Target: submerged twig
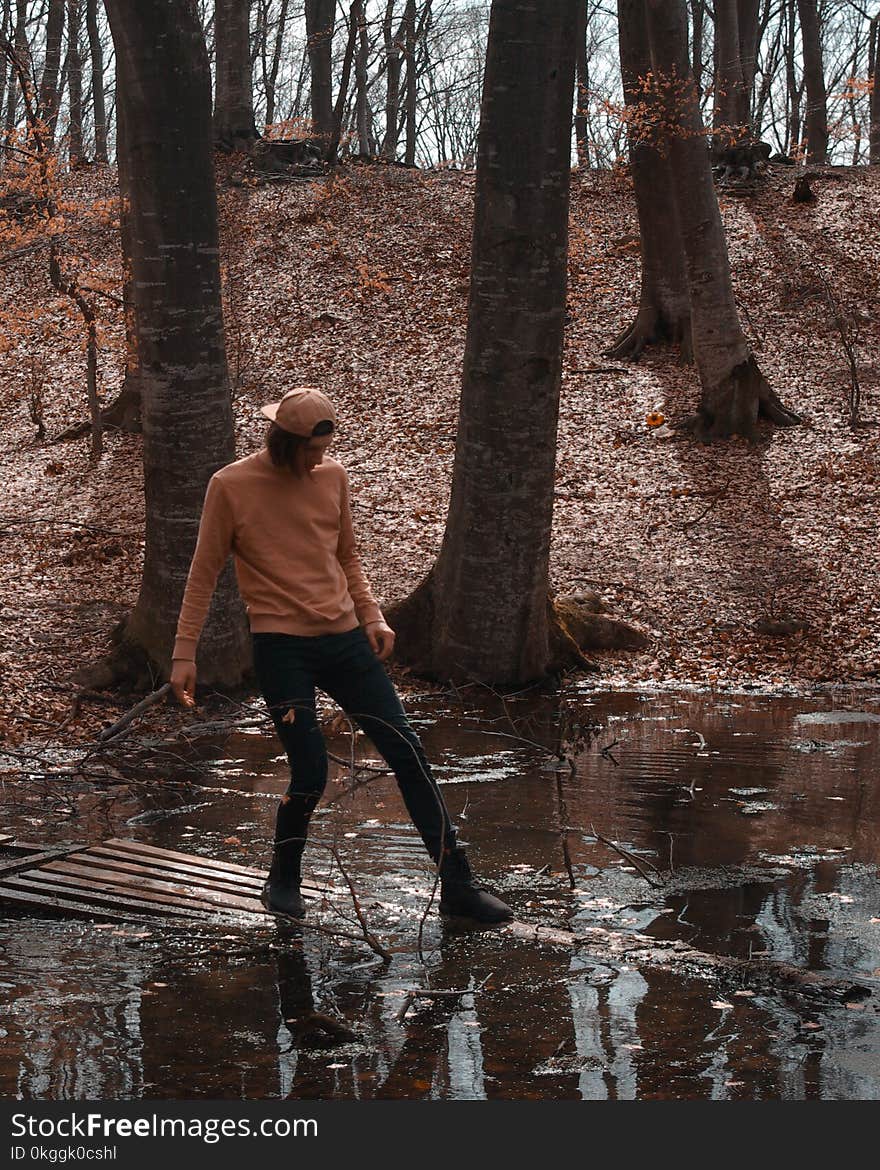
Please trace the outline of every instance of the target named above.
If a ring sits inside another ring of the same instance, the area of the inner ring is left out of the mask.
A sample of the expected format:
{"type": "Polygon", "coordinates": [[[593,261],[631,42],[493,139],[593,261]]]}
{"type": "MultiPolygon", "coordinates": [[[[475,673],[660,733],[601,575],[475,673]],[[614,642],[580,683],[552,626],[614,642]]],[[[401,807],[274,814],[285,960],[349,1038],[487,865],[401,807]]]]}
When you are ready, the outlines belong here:
{"type": "MultiPolygon", "coordinates": [[[[654,881],[648,872],[642,866],[641,861],[630,852],[615,842],[607,838],[594,829],[596,828],[591,823],[591,832],[597,839],[619,854],[624,859],[630,862],[647,882],[654,888],[660,888],[660,883],[654,881]]],[[[651,867],[659,877],[661,872],[653,863],[645,859],[647,865],[651,867]]]]}

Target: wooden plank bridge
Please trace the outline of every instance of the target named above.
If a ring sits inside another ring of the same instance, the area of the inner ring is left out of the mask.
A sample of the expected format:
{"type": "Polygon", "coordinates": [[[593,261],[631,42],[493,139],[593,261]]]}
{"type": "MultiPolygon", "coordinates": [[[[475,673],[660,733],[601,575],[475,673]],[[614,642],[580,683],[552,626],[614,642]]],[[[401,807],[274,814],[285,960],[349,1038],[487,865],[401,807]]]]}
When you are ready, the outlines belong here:
{"type": "Polygon", "coordinates": [[[93,845],[43,846],[17,841],[13,836],[0,834],[0,902],[37,911],[51,911],[69,916],[180,926],[231,927],[265,926],[272,920],[258,900],[266,872],[234,863],[159,848],[139,842],[115,838],[93,845]]]}

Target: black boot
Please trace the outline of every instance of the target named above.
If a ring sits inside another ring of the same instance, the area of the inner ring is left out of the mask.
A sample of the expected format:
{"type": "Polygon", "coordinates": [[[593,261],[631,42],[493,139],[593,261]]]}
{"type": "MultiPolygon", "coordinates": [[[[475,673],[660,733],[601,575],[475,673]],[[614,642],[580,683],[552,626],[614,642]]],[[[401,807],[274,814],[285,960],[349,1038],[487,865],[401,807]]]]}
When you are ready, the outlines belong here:
{"type": "Polygon", "coordinates": [[[276,821],[274,853],[269,873],[259,899],[268,912],[282,914],[295,918],[304,918],[305,910],[301,894],[301,862],[306,840],[309,819],[318,798],[289,795],[279,805],[276,821]]]}
{"type": "Polygon", "coordinates": [[[444,851],[444,856],[440,869],[441,886],[440,913],[445,916],[466,918],[483,923],[499,923],[511,920],[514,916],[513,910],[500,899],[474,883],[472,874],[466,855],[461,847],[457,846],[444,851]]]}
{"type": "Polygon", "coordinates": [[[276,845],[270,870],[260,896],[260,901],[267,911],[285,915],[295,918],[302,918],[306,915],[300,889],[301,883],[300,864],[305,842],[289,842],[281,845],[276,845]]]}

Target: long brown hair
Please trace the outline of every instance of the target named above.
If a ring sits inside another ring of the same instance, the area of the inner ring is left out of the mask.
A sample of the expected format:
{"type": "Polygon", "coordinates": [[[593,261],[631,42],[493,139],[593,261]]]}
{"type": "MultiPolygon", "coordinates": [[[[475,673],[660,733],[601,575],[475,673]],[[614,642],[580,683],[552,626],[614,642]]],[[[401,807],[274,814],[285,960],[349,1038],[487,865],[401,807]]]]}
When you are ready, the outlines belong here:
{"type": "Polygon", "coordinates": [[[334,424],[329,420],[322,420],[315,425],[311,436],[301,436],[288,431],[279,426],[275,422],[271,422],[266,432],[265,441],[273,465],[289,469],[295,474],[300,475],[300,465],[298,461],[298,452],[309,443],[311,437],[323,436],[333,432],[334,424]]]}

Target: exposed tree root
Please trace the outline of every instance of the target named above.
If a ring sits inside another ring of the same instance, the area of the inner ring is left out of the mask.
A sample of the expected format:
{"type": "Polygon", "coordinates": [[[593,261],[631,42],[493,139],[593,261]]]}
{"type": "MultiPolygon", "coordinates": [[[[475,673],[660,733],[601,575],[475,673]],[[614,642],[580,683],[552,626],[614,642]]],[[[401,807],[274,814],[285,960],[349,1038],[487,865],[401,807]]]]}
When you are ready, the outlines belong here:
{"type": "MultiPolygon", "coordinates": [[[[100,411],[100,430],[114,429],[130,433],[141,433],[140,398],[136,383],[127,379],[125,384],[116,399],[100,411]]],[[[91,432],[92,426],[91,421],[84,421],[70,426],[54,437],[53,442],[61,442],[79,438],[91,432]]]]}
{"type": "Polygon", "coordinates": [[[604,351],[605,356],[618,360],[637,362],[647,346],[662,344],[674,344],[679,346],[681,364],[690,364],[693,360],[690,323],[689,317],[672,317],[657,306],[643,306],[639,310],[634,321],[617,336],[609,348],[604,351]]]}
{"type": "Polygon", "coordinates": [[[737,436],[753,441],[757,438],[757,420],[762,417],[778,426],[791,426],[801,424],[803,419],[783,405],[760,371],[752,355],[737,366],[716,386],[704,389],[701,403],[697,413],[681,421],[678,425],[690,429],[701,442],[708,443],[737,436]]]}
{"type": "Polygon", "coordinates": [[[141,693],[154,690],[158,672],[144,649],[125,635],[126,623],[124,619],[114,628],[111,638],[113,644],[111,650],[101,658],[77,671],[74,677],[75,681],[85,687],[100,690],[114,689],[127,694],[141,693]]]}
{"type": "MultiPolygon", "coordinates": [[[[386,612],[388,620],[397,633],[396,656],[417,674],[440,681],[447,681],[436,668],[433,637],[435,626],[434,569],[406,599],[389,607],[386,612]]],[[[585,656],[577,638],[577,630],[572,630],[564,612],[548,596],[549,655],[546,670],[546,676],[559,674],[568,669],[578,669],[594,672],[600,668],[585,656]]]]}

